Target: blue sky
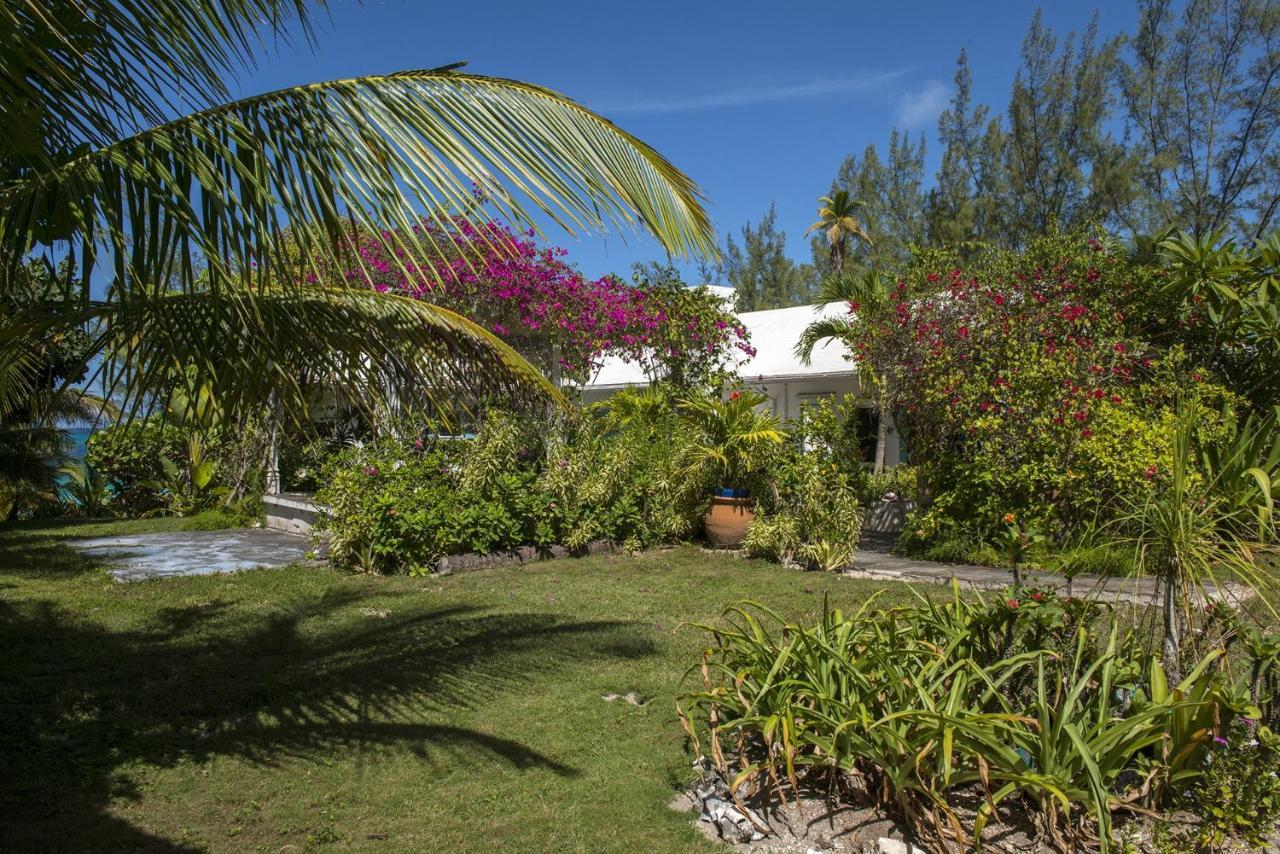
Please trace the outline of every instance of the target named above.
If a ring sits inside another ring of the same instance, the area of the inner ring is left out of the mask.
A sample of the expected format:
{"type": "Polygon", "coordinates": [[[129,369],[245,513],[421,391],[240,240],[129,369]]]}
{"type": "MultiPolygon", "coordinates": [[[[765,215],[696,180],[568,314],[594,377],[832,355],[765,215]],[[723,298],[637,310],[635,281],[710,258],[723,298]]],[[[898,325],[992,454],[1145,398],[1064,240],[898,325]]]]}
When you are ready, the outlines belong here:
{"type": "MultiPolygon", "coordinates": [[[[893,126],[927,134],[931,173],[938,154],[935,119],[949,99],[955,59],[961,47],[968,48],[977,99],[1003,110],[1017,65],[1019,47],[1037,3],[1008,0],[802,4],[785,0],[720,2],[497,2],[429,3],[410,0],[332,0],[332,18],[321,22],[316,48],[283,46],[240,81],[240,95],[323,79],[435,66],[466,59],[470,72],[518,78],[553,88],[597,110],[658,149],[702,186],[709,199],[709,210],[721,236],[759,218],[774,201],[794,258],[809,257],[803,230],[813,219],[816,196],[825,193],[843,157],[873,142],[883,146],[893,126]]],[[[589,276],[628,271],[632,261],[664,257],[656,242],[638,235],[568,235],[557,231],[547,235],[570,250],[570,258],[589,276]]],[[[1096,9],[1104,35],[1134,29],[1134,2],[1046,3],[1045,21],[1060,34],[1084,28],[1096,9]]]]}

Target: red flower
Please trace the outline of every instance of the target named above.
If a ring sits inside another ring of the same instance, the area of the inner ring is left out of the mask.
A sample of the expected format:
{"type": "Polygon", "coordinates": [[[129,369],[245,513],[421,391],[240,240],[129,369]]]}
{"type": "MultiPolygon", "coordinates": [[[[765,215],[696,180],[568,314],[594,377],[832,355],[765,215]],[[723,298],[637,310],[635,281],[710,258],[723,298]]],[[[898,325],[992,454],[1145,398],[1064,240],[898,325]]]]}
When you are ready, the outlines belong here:
{"type": "Polygon", "coordinates": [[[1094,435],[1091,429],[1086,428],[1081,431],[1081,436],[1084,438],[1090,438],[1094,435]]]}
{"type": "Polygon", "coordinates": [[[735,391],[730,394],[729,399],[732,401],[737,401],[741,396],[740,392],[735,391]]]}
{"type": "Polygon", "coordinates": [[[1155,465],[1151,465],[1146,468],[1144,473],[1145,477],[1149,479],[1153,479],[1158,475],[1159,471],[1159,467],[1155,465]]]}
{"type": "Polygon", "coordinates": [[[1016,610],[1019,606],[1018,600],[1013,598],[1009,598],[1006,603],[1010,609],[1016,610]]]}

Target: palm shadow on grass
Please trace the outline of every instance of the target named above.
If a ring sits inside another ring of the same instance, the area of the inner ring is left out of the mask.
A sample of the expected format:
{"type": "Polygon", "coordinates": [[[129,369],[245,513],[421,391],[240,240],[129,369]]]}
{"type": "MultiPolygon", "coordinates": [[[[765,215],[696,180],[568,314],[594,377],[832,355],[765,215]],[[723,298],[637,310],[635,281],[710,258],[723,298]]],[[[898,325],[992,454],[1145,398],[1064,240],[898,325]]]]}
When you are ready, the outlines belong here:
{"type": "MultiPolygon", "coordinates": [[[[0,579],[4,576],[46,580],[101,573],[103,569],[102,563],[86,556],[61,542],[71,536],[94,536],[102,526],[101,520],[61,520],[57,526],[46,520],[27,520],[0,524],[0,579]]],[[[5,583],[0,580],[0,588],[5,583]]]]}
{"type": "Polygon", "coordinates": [[[132,763],[165,766],[227,755],[270,767],[291,759],[314,760],[339,752],[411,751],[431,767],[444,768],[486,757],[514,768],[571,776],[577,771],[515,740],[449,724],[448,715],[453,710],[481,707],[487,700],[577,662],[606,658],[636,659],[653,654],[652,644],[633,623],[569,620],[551,613],[500,613],[469,607],[428,607],[413,593],[402,593],[404,607],[358,608],[369,597],[386,607],[389,595],[384,589],[310,591],[268,604],[212,602],[155,611],[145,628],[111,631],[48,599],[0,604],[0,850],[134,850],[185,853],[193,848],[156,837],[110,814],[113,799],[131,796],[131,781],[122,768],[132,763]]]}

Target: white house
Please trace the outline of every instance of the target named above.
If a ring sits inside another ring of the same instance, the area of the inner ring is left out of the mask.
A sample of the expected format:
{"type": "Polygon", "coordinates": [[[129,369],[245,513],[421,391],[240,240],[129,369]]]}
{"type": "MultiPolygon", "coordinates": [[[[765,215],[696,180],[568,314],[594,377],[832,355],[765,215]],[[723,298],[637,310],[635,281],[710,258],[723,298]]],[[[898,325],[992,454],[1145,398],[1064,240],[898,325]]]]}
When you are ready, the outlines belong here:
{"type": "MultiPolygon", "coordinates": [[[[815,346],[810,364],[806,365],[795,355],[795,348],[805,328],[815,319],[842,315],[849,310],[847,304],[838,302],[815,306],[802,306],[742,313],[737,316],[747,329],[750,343],[758,352],[738,367],[738,375],[746,386],[766,394],[775,414],[784,419],[797,417],[804,402],[828,396],[858,393],[860,388],[854,365],[840,342],[828,341],[815,346]]],[[[622,388],[648,385],[649,381],[640,365],[612,357],[607,359],[584,390],[584,399],[589,402],[603,399],[622,388]]],[[[902,459],[898,432],[890,425],[885,456],[887,465],[894,465],[902,459]]],[[[876,435],[876,411],[867,403],[862,434],[871,437],[876,435]]],[[[867,462],[873,461],[875,448],[863,448],[867,462]]],[[[726,292],[731,299],[732,289],[713,289],[726,292]]]]}

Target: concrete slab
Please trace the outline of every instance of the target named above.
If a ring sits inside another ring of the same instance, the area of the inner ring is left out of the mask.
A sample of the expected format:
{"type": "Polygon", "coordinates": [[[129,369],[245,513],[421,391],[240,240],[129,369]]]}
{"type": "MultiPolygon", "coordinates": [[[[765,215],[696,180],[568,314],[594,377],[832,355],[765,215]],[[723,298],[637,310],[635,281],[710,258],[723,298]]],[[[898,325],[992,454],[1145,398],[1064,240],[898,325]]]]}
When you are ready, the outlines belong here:
{"type": "Polygon", "coordinates": [[[67,544],[90,556],[104,560],[109,566],[108,570],[119,582],[178,576],[214,574],[263,567],[276,567],[301,562],[313,546],[308,538],[268,529],[231,529],[215,531],[193,531],[154,533],[100,538],[66,540],[67,544]]]}

